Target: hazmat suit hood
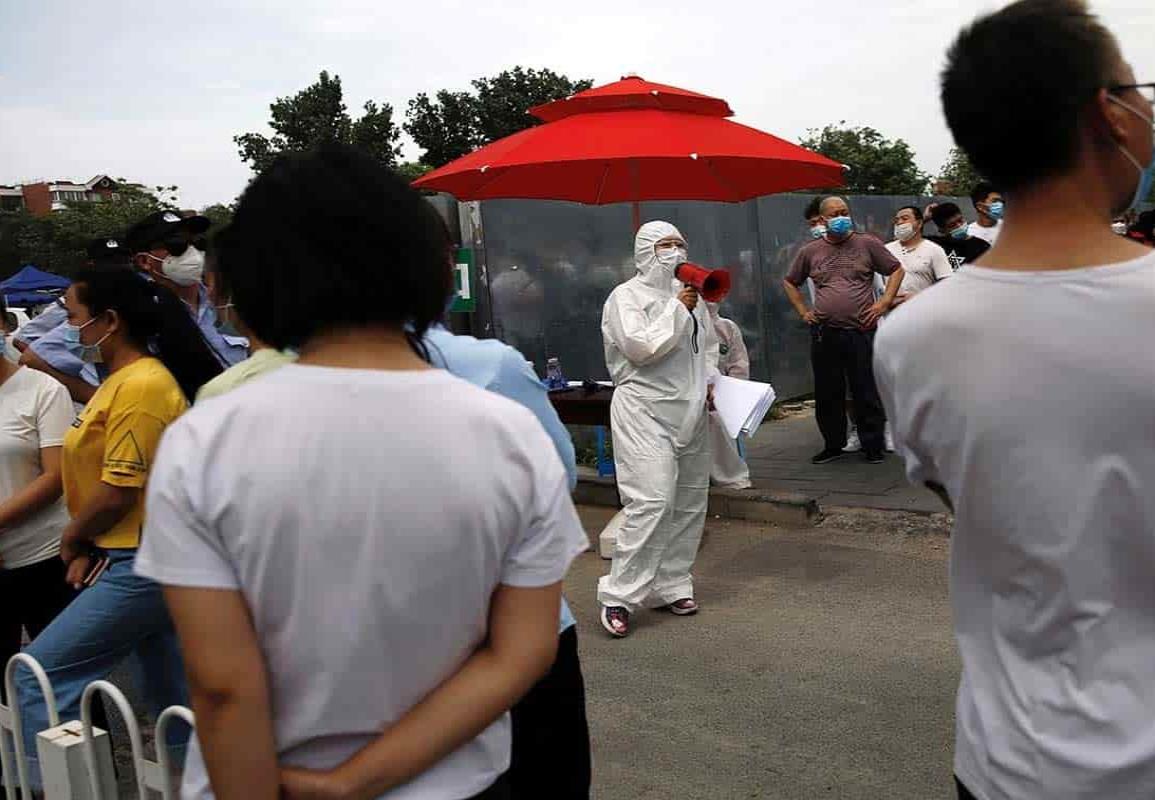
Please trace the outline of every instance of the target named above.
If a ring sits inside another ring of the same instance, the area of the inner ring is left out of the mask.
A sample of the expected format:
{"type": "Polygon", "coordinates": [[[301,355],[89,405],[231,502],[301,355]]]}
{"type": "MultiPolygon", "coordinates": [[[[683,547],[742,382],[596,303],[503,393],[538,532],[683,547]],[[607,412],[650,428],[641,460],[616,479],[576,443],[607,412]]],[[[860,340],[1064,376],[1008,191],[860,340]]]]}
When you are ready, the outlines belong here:
{"type": "Polygon", "coordinates": [[[635,261],[638,273],[644,283],[654,288],[671,289],[675,277],[673,268],[665,266],[658,261],[654,248],[657,242],[672,235],[685,240],[677,228],[671,224],[663,221],[651,221],[642,226],[637,232],[635,240],[635,261]]]}

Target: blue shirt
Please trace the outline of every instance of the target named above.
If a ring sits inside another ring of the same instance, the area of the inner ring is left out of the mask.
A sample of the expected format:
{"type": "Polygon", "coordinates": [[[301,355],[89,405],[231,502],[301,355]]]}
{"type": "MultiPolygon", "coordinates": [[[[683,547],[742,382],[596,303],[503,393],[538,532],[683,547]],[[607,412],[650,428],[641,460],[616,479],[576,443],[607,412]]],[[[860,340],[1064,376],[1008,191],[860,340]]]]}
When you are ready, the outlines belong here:
{"type": "MultiPolygon", "coordinates": [[[[433,364],[470,383],[508,398],[524,406],[534,413],[551,439],[566,471],[571,491],[576,485],[577,477],[575,453],[571,437],[549,400],[548,392],[531,365],[519,351],[497,340],[479,340],[470,336],[457,336],[438,324],[429,330],[424,339],[433,364]]],[[[559,632],[564,631],[577,623],[563,596],[559,632]]]]}
{"type": "Polygon", "coordinates": [[[15,338],[29,346],[67,320],[67,311],[61,299],[58,299],[43,309],[41,313],[20,327],[16,333],[15,338]]]}
{"type": "Polygon", "coordinates": [[[246,338],[224,334],[219,330],[216,310],[209,298],[206,287],[201,284],[198,288],[198,308],[193,317],[207,344],[226,369],[249,358],[249,343],[246,338]]]}
{"type": "MultiPolygon", "coordinates": [[[[83,379],[92,385],[99,385],[100,381],[92,367],[80,359],[68,348],[65,337],[67,313],[62,307],[60,310],[64,320],[29,343],[29,349],[54,369],[70,377],[83,379]]],[[[35,319],[39,320],[50,312],[47,309],[35,319]]],[[[30,341],[21,336],[21,341],[30,341]]]]}

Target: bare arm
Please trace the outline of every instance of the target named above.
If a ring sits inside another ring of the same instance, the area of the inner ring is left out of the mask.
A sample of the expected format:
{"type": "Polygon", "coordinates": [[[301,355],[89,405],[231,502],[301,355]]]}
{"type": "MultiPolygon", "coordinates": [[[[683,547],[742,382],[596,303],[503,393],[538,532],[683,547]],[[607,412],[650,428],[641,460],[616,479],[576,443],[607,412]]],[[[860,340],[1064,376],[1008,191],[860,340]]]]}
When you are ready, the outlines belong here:
{"type": "Polygon", "coordinates": [[[279,796],[278,775],[266,669],[248,608],[240,591],[166,586],[164,594],[181,643],[199,740],[215,798],[219,800],[276,800],[279,796]]]}
{"type": "Polygon", "coordinates": [[[65,386],[74,401],[80,403],[87,403],[95,393],[97,388],[80,378],[68,375],[52,367],[42,358],[31,349],[25,349],[20,360],[20,364],[45,373],[49,375],[65,386]]]}
{"type": "Polygon", "coordinates": [[[817,314],[811,309],[807,308],[804,298],[800,289],[789,281],[784,279],[783,286],[788,299],[791,304],[800,317],[809,324],[813,324],[817,322],[817,314]]]}
{"type": "Polygon", "coordinates": [[[0,504],[0,536],[8,529],[22,522],[57,501],[62,493],[61,466],[61,446],[43,448],[40,450],[41,474],[28,484],[0,504]]]}
{"type": "Polygon", "coordinates": [[[327,797],[369,800],[415,777],[481,733],[512,706],[548,671],[556,655],[561,583],[539,588],[521,588],[499,585],[491,600],[489,638],[465,663],[462,668],[423,699],[377,739],[334,770],[327,772],[287,769],[281,773],[288,800],[327,797]]]}
{"type": "Polygon", "coordinates": [[[869,326],[873,326],[889,310],[896,305],[895,299],[906,272],[902,267],[897,267],[889,277],[884,294],[880,299],[867,310],[865,323],[869,326]]]}
{"type": "Polygon", "coordinates": [[[905,276],[905,271],[902,267],[898,267],[889,277],[886,285],[886,289],[881,301],[885,303],[888,308],[893,304],[905,276]]]}

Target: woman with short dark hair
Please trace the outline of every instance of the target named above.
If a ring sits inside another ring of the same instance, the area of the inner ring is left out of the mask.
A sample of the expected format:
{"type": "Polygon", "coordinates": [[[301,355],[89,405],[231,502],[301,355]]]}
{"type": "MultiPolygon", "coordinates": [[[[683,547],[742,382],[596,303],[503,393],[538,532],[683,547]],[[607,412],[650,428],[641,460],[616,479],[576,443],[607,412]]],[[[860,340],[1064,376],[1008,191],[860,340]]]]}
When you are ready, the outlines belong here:
{"type": "Polygon", "coordinates": [[[571,560],[589,545],[569,497],[567,478],[552,443],[528,409],[428,366],[419,340],[442,313],[453,290],[445,234],[415,191],[373,159],[349,147],[331,145],[307,154],[281,157],[246,189],[218,253],[218,267],[244,323],[269,346],[298,350],[300,361],[267,373],[190,412],[166,436],[149,490],[149,521],[137,570],[163,584],[185,653],[198,731],[185,776],[184,797],[284,797],[508,798],[509,707],[548,670],[555,657],[561,580],[571,560]]]}

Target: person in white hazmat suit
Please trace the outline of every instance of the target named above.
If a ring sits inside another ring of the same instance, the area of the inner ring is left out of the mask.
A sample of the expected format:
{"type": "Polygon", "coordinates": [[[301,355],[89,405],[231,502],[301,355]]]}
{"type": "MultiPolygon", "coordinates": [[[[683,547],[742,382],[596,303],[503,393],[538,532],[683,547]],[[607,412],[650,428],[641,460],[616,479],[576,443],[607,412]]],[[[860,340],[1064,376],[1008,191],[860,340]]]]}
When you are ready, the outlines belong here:
{"type": "MultiPolygon", "coordinates": [[[[752,484],[747,464],[740,455],[735,440],[731,438],[717,412],[712,409],[709,413],[709,438],[712,455],[711,482],[722,487],[736,489],[750,488],[752,484]]],[[[748,381],[750,377],[750,364],[749,357],[740,328],[735,322],[720,315],[717,303],[707,303],[719,343],[718,369],[721,375],[748,381]]]]}
{"type": "Polygon", "coordinates": [[[718,343],[708,310],[695,291],[675,280],[675,268],[688,258],[684,238],[672,224],[657,221],[641,226],[634,241],[637,275],[614,289],[603,308],[602,329],[607,367],[616,387],[611,407],[611,426],[618,487],[624,506],[609,575],[601,577],[598,588],[602,624],[614,637],[628,635],[630,614],[641,608],[665,608],[681,616],[698,612],[690,571],[700,544],[708,502],[710,455],[707,432],[708,387],[717,375],[718,343]]]}

